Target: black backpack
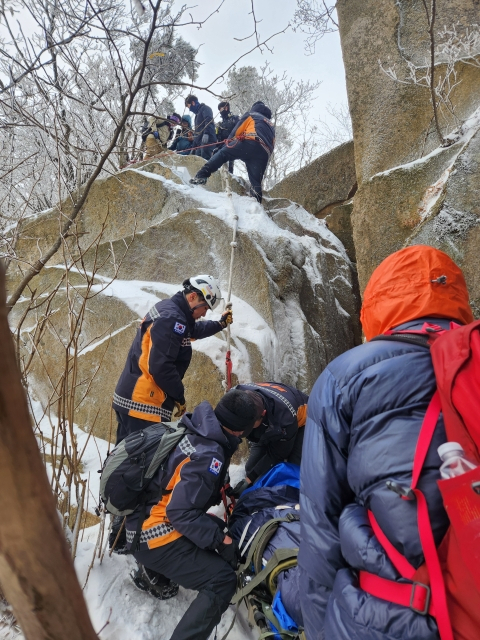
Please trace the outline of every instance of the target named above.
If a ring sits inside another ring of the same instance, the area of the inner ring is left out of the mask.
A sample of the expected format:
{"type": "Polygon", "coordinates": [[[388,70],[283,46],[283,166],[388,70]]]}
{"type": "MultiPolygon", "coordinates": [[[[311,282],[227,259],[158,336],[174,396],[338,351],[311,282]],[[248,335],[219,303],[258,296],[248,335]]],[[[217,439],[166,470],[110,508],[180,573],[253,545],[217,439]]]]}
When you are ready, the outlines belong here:
{"type": "Polygon", "coordinates": [[[145,506],[148,495],[148,485],[161,465],[167,461],[170,453],[185,435],[188,429],[180,422],[176,423],[165,422],[152,424],[138,431],[132,433],[119,443],[107,457],[102,468],[100,483],[100,497],[104,504],[107,511],[116,516],[125,516],[134,512],[138,507],[145,506]]]}

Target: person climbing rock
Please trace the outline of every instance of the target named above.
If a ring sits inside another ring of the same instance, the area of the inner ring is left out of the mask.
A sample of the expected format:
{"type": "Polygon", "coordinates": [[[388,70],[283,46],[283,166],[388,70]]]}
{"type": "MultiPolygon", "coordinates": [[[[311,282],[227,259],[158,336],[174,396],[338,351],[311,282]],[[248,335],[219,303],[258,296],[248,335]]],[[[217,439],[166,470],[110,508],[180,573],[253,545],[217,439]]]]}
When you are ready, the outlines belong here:
{"type": "MultiPolygon", "coordinates": [[[[218,321],[195,322],[217,306],[221,296],[220,288],[216,279],[209,275],[200,275],[184,280],[183,289],[170,298],[161,301],[154,305],[142,321],[127,357],[126,363],[115,389],[112,406],[116,414],[117,424],[116,445],[129,434],[153,423],[166,422],[179,418],[186,412],[185,390],[182,380],[190,364],[192,356],[191,339],[206,338],[224,329],[233,321],[231,309],[227,309],[218,321]]],[[[111,549],[124,518],[116,517],[113,522],[110,538],[111,549]]],[[[123,535],[114,548],[121,553],[125,551],[125,540],[123,535]]]]}
{"type": "Polygon", "coordinates": [[[202,157],[207,161],[212,155],[216,138],[213,111],[209,106],[203,103],[199,103],[198,98],[194,95],[189,95],[185,100],[185,105],[191,112],[195,114],[193,147],[196,148],[194,154],[202,157]]]}
{"type": "Polygon", "coordinates": [[[181,130],[175,138],[169,148],[170,151],[176,151],[180,155],[190,155],[190,150],[193,146],[194,135],[193,135],[191,118],[188,114],[181,117],[181,130]]]}
{"type": "Polygon", "coordinates": [[[275,129],[270,120],[271,116],[271,111],[264,103],[259,101],[253,104],[251,110],[243,115],[228,137],[223,148],[214,155],[197,173],[189,182],[193,184],[205,184],[212,173],[216,171],[226,162],[237,159],[241,160],[245,163],[250,183],[250,195],[262,203],[262,181],[270,156],[274,149],[275,139],[275,129]]]}
{"type": "MultiPolygon", "coordinates": [[[[218,109],[220,114],[221,120],[217,125],[216,134],[219,145],[215,148],[214,153],[216,153],[223,148],[224,142],[229,136],[232,131],[239,121],[239,117],[230,112],[230,103],[223,101],[218,104],[218,109]]],[[[234,168],[234,160],[230,160],[228,163],[228,171],[233,174],[234,168]]]]}
{"type": "MultiPolygon", "coordinates": [[[[238,498],[244,490],[277,464],[285,461],[300,465],[304,435],[304,426],[306,421],[308,396],[300,390],[285,384],[276,382],[266,382],[264,383],[249,383],[237,385],[234,389],[244,391],[250,394],[259,409],[260,416],[248,438],[251,443],[249,456],[245,465],[246,478],[238,483],[229,493],[238,498]]],[[[228,399],[228,392],[219,404],[228,399]]]]}
{"type": "Polygon", "coordinates": [[[173,126],[180,124],[180,116],[175,113],[166,117],[160,117],[150,116],[144,124],[141,130],[142,139],[145,144],[145,151],[144,160],[157,155],[167,149],[167,142],[173,136],[173,126]]]}
{"type": "MultiPolygon", "coordinates": [[[[409,494],[416,447],[426,412],[437,386],[429,348],[426,341],[415,335],[427,323],[449,330],[451,320],[464,325],[474,320],[462,270],[444,253],[429,246],[415,245],[388,256],[374,271],[364,292],[361,320],[367,342],[339,356],[328,365],[316,382],[310,395],[301,470],[301,541],[298,559],[301,575],[301,602],[306,637],[310,640],[392,640],[439,640],[437,625],[429,607],[430,591],[417,514],[417,500],[409,494]],[[399,566],[410,565],[415,574],[412,583],[400,577],[399,566]],[[402,339],[382,335],[392,329],[408,333],[402,339]],[[368,585],[382,583],[379,597],[370,594],[368,585]],[[394,599],[407,590],[406,600],[402,605],[394,599]],[[374,534],[372,515],[382,533],[374,534]],[[373,577],[367,585],[363,581],[364,575],[373,577]]],[[[443,417],[440,412],[422,470],[419,483],[429,511],[435,544],[441,542],[450,524],[437,484],[441,462],[436,449],[446,441],[443,417]]]]}
{"type": "MultiPolygon", "coordinates": [[[[169,456],[167,464],[158,471],[158,477],[152,479],[159,487],[160,500],[153,500],[146,505],[148,515],[141,527],[139,545],[134,552],[135,559],[143,567],[141,577],[151,572],[158,584],[161,583],[174,592],[177,585],[199,592],[185,613],[173,633],[170,640],[207,640],[229,604],[237,585],[236,569],[239,561],[238,547],[229,535],[222,521],[207,514],[207,509],[221,501],[220,490],[224,483],[229,462],[239,443],[251,430],[259,417],[258,408],[251,395],[243,391],[236,390],[227,394],[228,398],[214,409],[205,401],[183,416],[181,422],[187,429],[187,433],[169,456]]],[[[127,517],[127,541],[131,545],[139,525],[139,510],[127,517]]]]}

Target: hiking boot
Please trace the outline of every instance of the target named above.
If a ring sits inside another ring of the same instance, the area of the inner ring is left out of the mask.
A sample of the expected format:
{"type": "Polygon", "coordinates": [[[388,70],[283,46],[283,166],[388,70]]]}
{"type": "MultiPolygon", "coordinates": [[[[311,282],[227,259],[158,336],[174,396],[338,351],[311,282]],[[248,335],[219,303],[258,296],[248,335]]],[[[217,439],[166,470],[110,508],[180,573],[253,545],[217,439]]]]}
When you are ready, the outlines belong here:
{"type": "Polygon", "coordinates": [[[132,571],[130,575],[136,587],[140,590],[148,593],[159,600],[166,600],[175,597],[178,593],[179,589],[179,585],[169,580],[162,575],[139,564],[136,570],[132,571]]]}
{"type": "Polygon", "coordinates": [[[194,178],[190,179],[190,183],[196,185],[202,185],[206,184],[207,180],[207,178],[199,177],[195,176],[194,178]]]}

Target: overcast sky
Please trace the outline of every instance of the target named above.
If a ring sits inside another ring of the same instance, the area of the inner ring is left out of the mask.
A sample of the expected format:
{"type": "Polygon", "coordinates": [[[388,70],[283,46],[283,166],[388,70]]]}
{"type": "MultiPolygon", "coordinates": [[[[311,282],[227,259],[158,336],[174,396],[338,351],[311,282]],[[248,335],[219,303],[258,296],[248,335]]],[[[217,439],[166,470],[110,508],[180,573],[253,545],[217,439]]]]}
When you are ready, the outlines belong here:
{"type": "MultiPolygon", "coordinates": [[[[251,65],[259,67],[268,61],[276,73],[286,71],[289,76],[305,80],[323,82],[317,91],[314,117],[329,121],[330,117],[325,110],[327,103],[338,104],[347,102],[344,70],[338,33],[328,34],[317,44],[316,53],[310,56],[305,55],[304,44],[304,35],[289,28],[287,32],[276,37],[268,43],[274,53],[264,50],[263,54],[257,51],[242,59],[237,66],[251,65]]],[[[195,47],[201,47],[197,58],[202,64],[197,85],[207,86],[242,54],[254,47],[254,37],[239,43],[235,38],[244,38],[253,32],[253,22],[251,14],[251,0],[225,0],[219,12],[213,15],[201,29],[195,26],[182,27],[181,34],[195,47]]],[[[254,0],[256,18],[261,21],[257,28],[263,40],[286,27],[293,17],[296,5],[296,0],[254,0]]],[[[197,5],[190,11],[195,20],[203,19],[218,7],[220,0],[199,0],[197,5]]],[[[216,109],[217,100],[205,92],[198,91],[198,98],[216,109]]],[[[210,87],[218,93],[222,92],[223,80],[210,87]]],[[[180,102],[175,105],[182,114],[184,105],[180,102]]]]}

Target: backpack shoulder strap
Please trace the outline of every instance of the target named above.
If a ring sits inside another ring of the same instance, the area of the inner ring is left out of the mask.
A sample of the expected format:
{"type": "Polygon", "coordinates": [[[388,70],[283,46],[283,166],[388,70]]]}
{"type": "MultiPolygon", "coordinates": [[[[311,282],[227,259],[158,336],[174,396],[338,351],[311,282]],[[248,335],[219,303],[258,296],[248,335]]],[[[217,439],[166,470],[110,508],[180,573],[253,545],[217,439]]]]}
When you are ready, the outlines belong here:
{"type": "Polygon", "coordinates": [[[426,347],[428,350],[430,347],[428,334],[416,334],[410,333],[406,334],[402,333],[393,333],[391,334],[383,334],[375,337],[369,342],[380,341],[386,341],[401,342],[413,344],[419,346],[426,347]]]}
{"type": "Polygon", "coordinates": [[[175,448],[182,438],[186,435],[187,429],[181,422],[177,423],[173,423],[165,423],[166,430],[159,443],[157,450],[154,455],[145,475],[145,479],[149,480],[153,477],[155,473],[171,452],[175,448]]]}

